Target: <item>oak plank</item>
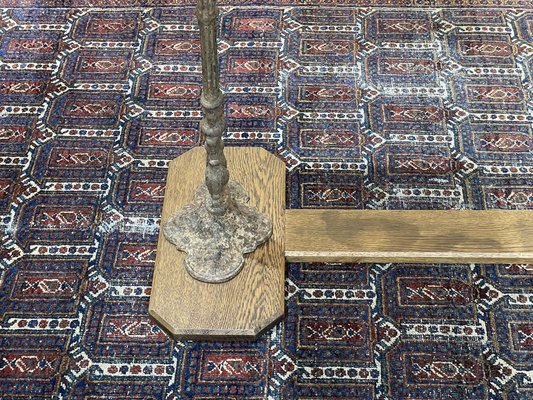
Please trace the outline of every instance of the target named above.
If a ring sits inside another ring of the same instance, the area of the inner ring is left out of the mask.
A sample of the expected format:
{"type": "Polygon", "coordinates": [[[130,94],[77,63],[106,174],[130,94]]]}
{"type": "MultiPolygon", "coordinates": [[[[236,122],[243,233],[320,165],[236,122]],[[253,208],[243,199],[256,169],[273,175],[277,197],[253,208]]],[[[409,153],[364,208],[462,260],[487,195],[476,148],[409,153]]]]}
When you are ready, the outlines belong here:
{"type": "MultiPolygon", "coordinates": [[[[250,197],[250,203],[269,216],[273,222],[273,234],[269,241],[258,248],[255,252],[245,255],[245,265],[239,275],[231,281],[220,284],[203,283],[192,278],[183,267],[184,255],[165,239],[162,230],[159,236],[152,289],[148,313],[174,338],[209,338],[254,337],[284,315],[284,276],[285,272],[284,243],[285,166],[282,161],[261,148],[228,148],[225,151],[231,178],[243,185],[250,197]]],[[[192,200],[193,195],[199,185],[204,181],[205,167],[205,149],[196,148],[171,161],[169,169],[162,216],[162,224],[192,200]]]]}
{"type": "Polygon", "coordinates": [[[285,254],[288,261],[299,262],[366,262],[467,263],[533,263],[533,211],[491,210],[485,211],[459,210],[339,210],[295,209],[286,211],[286,247],[285,254]]]}

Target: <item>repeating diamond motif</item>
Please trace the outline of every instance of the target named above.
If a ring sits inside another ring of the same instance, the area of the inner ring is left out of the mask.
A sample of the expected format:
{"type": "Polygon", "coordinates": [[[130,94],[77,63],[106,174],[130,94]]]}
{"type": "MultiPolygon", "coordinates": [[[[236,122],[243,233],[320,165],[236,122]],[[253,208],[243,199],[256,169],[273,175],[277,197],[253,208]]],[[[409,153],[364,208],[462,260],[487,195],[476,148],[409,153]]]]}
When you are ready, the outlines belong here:
{"type": "MultiPolygon", "coordinates": [[[[201,143],[199,134],[201,77],[199,38],[192,7],[156,7],[148,8],[5,8],[0,13],[0,220],[3,230],[0,252],[0,392],[8,398],[56,399],[332,399],[429,400],[446,399],[523,400],[533,398],[533,267],[529,265],[402,265],[289,264],[286,285],[287,315],[282,322],[254,342],[173,342],[148,318],[147,310],[168,161],[201,143]]],[[[228,122],[227,145],[262,146],[285,161],[288,173],[287,208],[409,209],[533,209],[533,14],[525,3],[515,9],[483,8],[395,8],[379,7],[235,6],[225,4],[221,9],[219,51],[228,122]]]]}

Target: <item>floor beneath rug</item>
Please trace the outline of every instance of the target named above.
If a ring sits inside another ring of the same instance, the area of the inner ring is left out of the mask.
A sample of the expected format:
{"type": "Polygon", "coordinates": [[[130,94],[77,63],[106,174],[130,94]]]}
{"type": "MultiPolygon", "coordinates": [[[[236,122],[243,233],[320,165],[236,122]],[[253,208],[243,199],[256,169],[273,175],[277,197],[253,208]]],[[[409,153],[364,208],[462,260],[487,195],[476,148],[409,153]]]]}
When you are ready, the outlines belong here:
{"type": "MultiPolygon", "coordinates": [[[[148,319],[147,310],[168,161],[201,143],[198,131],[201,82],[199,38],[191,7],[136,9],[4,9],[0,15],[0,222],[3,232],[0,256],[0,392],[9,398],[54,399],[102,398],[155,399],[340,399],[399,400],[482,399],[533,400],[533,265],[396,265],[290,264],[286,282],[287,318],[255,342],[173,342],[148,319]]],[[[435,9],[268,7],[222,7],[219,49],[228,123],[227,145],[261,146],[286,161],[288,177],[288,208],[409,209],[533,209],[533,12],[489,8],[435,9]]]]}

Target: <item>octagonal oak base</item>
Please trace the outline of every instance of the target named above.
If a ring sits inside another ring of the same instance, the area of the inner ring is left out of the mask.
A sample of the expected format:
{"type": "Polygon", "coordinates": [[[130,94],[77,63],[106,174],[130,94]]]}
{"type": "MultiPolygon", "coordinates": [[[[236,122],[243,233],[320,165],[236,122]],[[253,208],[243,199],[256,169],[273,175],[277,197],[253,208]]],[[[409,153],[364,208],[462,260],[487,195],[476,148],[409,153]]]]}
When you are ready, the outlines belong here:
{"type": "MultiPolygon", "coordinates": [[[[271,238],[252,253],[245,255],[245,264],[238,276],[226,283],[216,284],[204,283],[194,279],[188,274],[183,264],[185,254],[177,250],[160,231],[149,308],[149,313],[164,330],[176,339],[255,337],[282,317],[284,312],[284,271],[285,267],[284,248],[285,164],[262,148],[228,148],[225,152],[231,177],[243,186],[250,198],[249,205],[257,208],[271,219],[273,224],[273,233],[271,238]]],[[[190,203],[198,186],[205,181],[205,149],[196,148],[171,161],[168,173],[161,226],[184,206],[190,203]]]]}

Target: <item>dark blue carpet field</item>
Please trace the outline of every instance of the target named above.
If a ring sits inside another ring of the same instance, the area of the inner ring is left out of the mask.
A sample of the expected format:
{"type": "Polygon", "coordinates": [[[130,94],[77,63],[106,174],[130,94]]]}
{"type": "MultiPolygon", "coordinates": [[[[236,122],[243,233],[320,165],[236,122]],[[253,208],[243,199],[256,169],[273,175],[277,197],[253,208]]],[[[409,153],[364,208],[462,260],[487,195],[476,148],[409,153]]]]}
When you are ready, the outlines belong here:
{"type": "MultiPolygon", "coordinates": [[[[168,161],[203,142],[199,135],[201,79],[199,35],[192,7],[145,2],[129,7],[84,8],[84,1],[26,0],[23,8],[0,9],[0,399],[11,399],[358,400],[533,400],[533,265],[288,264],[285,319],[255,341],[172,342],[148,317],[148,306],[168,161]]],[[[533,4],[522,1],[439,1],[415,7],[416,1],[397,2],[410,7],[387,8],[387,2],[316,1],[270,2],[268,6],[225,1],[221,9],[219,51],[228,125],[226,145],[261,146],[287,163],[287,208],[398,209],[533,209],[533,4]]]]}

